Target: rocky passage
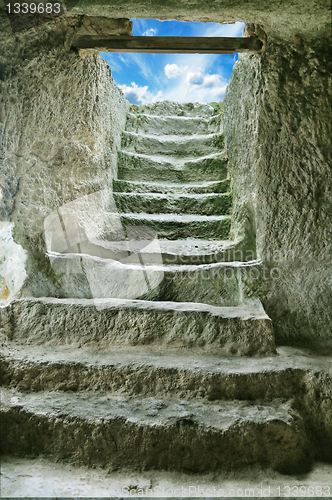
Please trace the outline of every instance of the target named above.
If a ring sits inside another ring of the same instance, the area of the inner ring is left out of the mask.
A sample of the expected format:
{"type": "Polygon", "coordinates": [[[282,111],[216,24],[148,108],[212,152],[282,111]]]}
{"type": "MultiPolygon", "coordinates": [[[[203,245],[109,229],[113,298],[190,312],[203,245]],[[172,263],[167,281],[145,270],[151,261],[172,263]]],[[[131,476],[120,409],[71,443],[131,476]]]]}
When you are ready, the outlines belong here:
{"type": "MultiPolygon", "coordinates": [[[[133,252],[139,252],[145,270],[148,292],[139,298],[148,301],[166,302],[169,310],[172,303],[180,303],[190,317],[193,313],[193,303],[217,306],[213,313],[221,324],[221,317],[228,317],[236,325],[233,332],[242,330],[241,336],[250,348],[241,351],[234,332],[233,352],[252,353],[273,352],[273,336],[271,323],[257,300],[248,299],[249,291],[244,282],[246,277],[260,265],[257,261],[243,262],[236,255],[236,244],[229,239],[229,235],[232,207],[232,195],[230,191],[230,181],[227,176],[227,154],[223,145],[222,114],[209,105],[194,103],[163,103],[141,106],[132,105],[127,116],[126,129],[122,135],[121,148],[118,153],[118,176],[113,185],[113,195],[123,225],[127,230],[133,252]],[[243,316],[243,309],[250,317],[258,334],[254,342],[248,338],[250,328],[239,328],[239,318],[243,316]],[[143,246],[144,234],[156,244],[143,246]],[[227,308],[231,307],[231,319],[227,308]]],[[[186,328],[182,328],[178,335],[185,337],[186,328]]],[[[194,325],[191,329],[194,338],[197,330],[194,325]]],[[[219,346],[223,343],[217,335],[219,346]]]]}
{"type": "Polygon", "coordinates": [[[257,260],[241,261],[238,244],[229,239],[232,199],[227,171],[227,155],[223,147],[222,116],[210,105],[166,103],[130,107],[118,157],[118,177],[113,184],[113,195],[125,237],[85,243],[92,253],[64,254],[67,264],[73,260],[94,275],[93,298],[27,298],[14,301],[0,308],[2,332],[6,340],[1,362],[2,410],[2,452],[23,455],[43,455],[80,464],[106,466],[110,468],[163,469],[197,472],[226,470],[259,463],[285,473],[307,471],[315,458],[331,459],[331,363],[306,360],[306,354],[276,352],[272,324],[251,287],[261,263],[257,260]]]}

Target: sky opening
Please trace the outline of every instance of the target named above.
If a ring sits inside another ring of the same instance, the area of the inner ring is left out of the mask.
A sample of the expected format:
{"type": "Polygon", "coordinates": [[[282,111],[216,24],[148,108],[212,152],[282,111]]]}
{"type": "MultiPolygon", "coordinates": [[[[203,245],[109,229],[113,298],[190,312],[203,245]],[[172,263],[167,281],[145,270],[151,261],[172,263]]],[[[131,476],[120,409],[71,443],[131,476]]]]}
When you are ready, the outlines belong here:
{"type": "MultiPolygon", "coordinates": [[[[114,54],[100,52],[101,57],[108,62],[111,68],[113,78],[117,85],[121,88],[129,102],[136,104],[166,100],[182,102],[187,101],[210,102],[222,100],[238,55],[194,54],[157,54],[135,53],[120,53],[114,54]]],[[[240,22],[233,24],[225,24],[171,21],[143,20],[133,20],[133,36],[201,36],[242,37],[242,30],[245,24],[240,22]]]]}

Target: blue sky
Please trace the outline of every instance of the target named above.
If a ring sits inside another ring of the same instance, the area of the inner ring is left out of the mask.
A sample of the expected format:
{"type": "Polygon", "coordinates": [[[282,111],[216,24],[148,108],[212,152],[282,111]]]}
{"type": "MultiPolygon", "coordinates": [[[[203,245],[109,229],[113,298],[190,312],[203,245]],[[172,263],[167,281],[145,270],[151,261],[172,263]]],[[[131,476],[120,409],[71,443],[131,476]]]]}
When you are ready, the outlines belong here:
{"type": "MultiPolygon", "coordinates": [[[[234,65],[237,59],[237,55],[193,54],[165,54],[121,53],[117,54],[105,53],[100,53],[102,58],[109,63],[114,80],[122,89],[127,99],[132,103],[141,104],[163,100],[209,102],[222,100],[234,65]]],[[[138,36],[234,36],[241,37],[244,24],[239,22],[229,25],[223,25],[212,23],[205,23],[170,21],[142,20],[133,20],[133,35],[138,36]]]]}

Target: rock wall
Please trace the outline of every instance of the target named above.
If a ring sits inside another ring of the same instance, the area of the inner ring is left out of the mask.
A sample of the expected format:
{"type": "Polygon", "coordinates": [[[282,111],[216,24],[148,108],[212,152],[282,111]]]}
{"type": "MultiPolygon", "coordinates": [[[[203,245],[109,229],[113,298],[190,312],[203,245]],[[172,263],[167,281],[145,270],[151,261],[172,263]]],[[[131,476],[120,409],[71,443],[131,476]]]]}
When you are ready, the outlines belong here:
{"type": "MultiPolygon", "coordinates": [[[[65,51],[65,40],[79,27],[87,32],[87,24],[83,16],[57,19],[53,22],[15,34],[11,33],[8,21],[3,15],[1,19],[2,36],[1,45],[1,65],[3,69],[1,87],[2,162],[0,171],[1,199],[0,219],[14,223],[14,240],[26,250],[26,267],[27,277],[21,293],[25,295],[42,296],[71,296],[74,287],[82,297],[90,296],[89,284],[82,274],[70,275],[54,272],[45,254],[44,221],[49,214],[64,204],[99,191],[104,191],[110,186],[116,167],[116,148],[120,138],[119,132],[123,127],[128,104],[123,95],[112,79],[110,68],[97,53],[86,51],[80,57],[75,51],[65,51]]],[[[8,267],[1,269],[4,289],[12,271],[8,267]]],[[[106,210],[107,200],[103,195],[104,206],[89,206],[89,212],[106,210]]],[[[130,22],[122,31],[130,30],[130,22]]]]}
{"type": "Polygon", "coordinates": [[[225,139],[229,155],[234,197],[233,237],[256,238],[257,254],[263,261],[267,272],[261,283],[260,295],[267,312],[273,321],[278,343],[306,343],[332,351],[332,198],[331,141],[331,60],[329,56],[330,40],[325,37],[305,41],[298,37],[293,44],[274,37],[268,37],[266,47],[261,56],[241,56],[235,66],[225,100],[225,139]]]}

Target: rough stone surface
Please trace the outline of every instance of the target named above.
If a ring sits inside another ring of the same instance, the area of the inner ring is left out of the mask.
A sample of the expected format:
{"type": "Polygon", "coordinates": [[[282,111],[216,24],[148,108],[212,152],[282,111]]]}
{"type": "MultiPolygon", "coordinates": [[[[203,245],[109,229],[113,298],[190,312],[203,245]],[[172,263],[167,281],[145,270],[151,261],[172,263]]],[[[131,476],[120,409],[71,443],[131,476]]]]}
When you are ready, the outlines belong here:
{"type": "Polygon", "coordinates": [[[47,391],[69,391],[80,392],[84,391],[110,393],[128,398],[135,397],[161,398],[165,401],[180,397],[184,409],[190,401],[230,401],[234,400],[268,402],[278,398],[284,401],[292,398],[292,404],[303,418],[306,432],[312,444],[312,453],[319,459],[331,460],[332,438],[331,425],[332,403],[332,361],[330,357],[316,356],[307,351],[297,351],[291,348],[279,348],[276,355],[263,358],[237,358],[214,356],[176,350],[169,354],[153,353],[144,346],[119,350],[115,354],[111,348],[91,346],[74,349],[69,345],[56,345],[50,350],[48,346],[20,345],[10,340],[3,349],[1,360],[1,385],[13,389],[32,392],[47,391]]]}
{"type": "Polygon", "coordinates": [[[159,135],[161,130],[165,135],[169,134],[171,135],[175,133],[180,136],[183,135],[190,135],[194,130],[196,134],[216,133],[220,133],[221,123],[221,116],[218,115],[210,117],[205,117],[203,112],[199,114],[196,118],[185,116],[162,116],[145,114],[140,111],[135,113],[131,113],[127,115],[126,130],[130,132],[159,135]]]}
{"type": "Polygon", "coordinates": [[[213,193],[207,194],[179,194],[179,195],[148,193],[144,194],[138,193],[114,193],[113,195],[117,206],[120,212],[131,212],[138,213],[142,212],[149,213],[184,213],[202,215],[230,215],[232,204],[232,198],[230,193],[222,194],[217,194],[213,193]]]}
{"type": "Polygon", "coordinates": [[[196,215],[161,214],[131,213],[129,212],[120,214],[121,220],[124,226],[130,226],[148,227],[154,230],[158,238],[166,238],[170,240],[185,239],[190,237],[217,240],[221,238],[228,239],[230,228],[230,216],[224,215],[212,216],[196,215]]]}
{"type": "Polygon", "coordinates": [[[5,336],[24,343],[56,345],[69,343],[75,346],[93,344],[106,347],[111,345],[118,346],[149,344],[157,349],[168,350],[178,347],[189,347],[204,351],[244,355],[264,354],[274,351],[274,339],[271,321],[262,309],[247,306],[229,307],[216,307],[198,303],[166,302],[112,299],[27,299],[16,301],[5,307],[0,307],[2,332],[5,336]]]}
{"type": "Polygon", "coordinates": [[[224,151],[220,153],[214,153],[198,158],[191,158],[183,159],[180,157],[175,157],[163,155],[148,155],[124,150],[119,152],[118,157],[118,173],[120,179],[132,181],[140,180],[149,182],[153,181],[158,182],[173,182],[188,183],[197,181],[197,175],[203,181],[214,181],[225,180],[227,173],[227,155],[224,151]]]}
{"type": "Polygon", "coordinates": [[[146,471],[141,473],[130,471],[110,471],[106,469],[80,467],[52,461],[43,457],[33,458],[23,458],[3,456],[1,465],[2,469],[1,493],[2,497],[24,497],[39,498],[54,497],[107,498],[111,497],[120,498],[137,495],[141,497],[166,498],[164,499],[177,498],[183,500],[190,494],[194,497],[204,497],[213,494],[227,498],[231,495],[243,496],[247,489],[247,496],[257,497],[262,496],[262,492],[275,500],[280,499],[280,490],[283,496],[287,496],[288,488],[295,492],[299,486],[303,486],[303,491],[309,491],[313,493],[331,495],[330,478],[332,474],[332,465],[325,463],[316,463],[313,470],[299,478],[298,474],[287,474],[287,486],[284,475],[263,466],[257,466],[244,467],[239,470],[217,472],[202,474],[194,474],[171,471],[146,471]]]}
{"type": "MultiPolygon", "coordinates": [[[[249,5],[243,1],[235,3],[231,0],[207,0],[203,3],[196,0],[188,0],[184,3],[177,3],[172,0],[167,0],[162,3],[158,0],[151,0],[148,4],[134,0],[114,0],[111,5],[105,5],[101,8],[99,3],[95,0],[83,0],[74,8],[73,12],[87,14],[92,16],[99,15],[111,17],[132,19],[147,18],[165,20],[175,19],[182,21],[192,21],[226,23],[232,23],[238,21],[261,24],[269,34],[279,34],[287,41],[296,39],[300,34],[312,38],[330,30],[330,4],[324,0],[314,3],[309,3],[305,0],[290,3],[286,0],[279,1],[273,0],[263,3],[259,0],[252,0],[249,5]]],[[[153,109],[153,104],[148,106],[153,109]]]]}
{"type": "Polygon", "coordinates": [[[225,138],[230,161],[234,207],[231,236],[235,238],[241,236],[252,242],[256,236],[257,254],[267,268],[275,268],[274,279],[263,280],[260,296],[267,311],[273,320],[278,343],[307,343],[331,351],[332,347],[332,265],[331,261],[332,251],[331,225],[332,211],[332,183],[330,142],[331,138],[331,60],[329,56],[330,38],[326,37],[308,41],[300,38],[294,43],[285,43],[279,38],[270,38],[263,55],[241,56],[235,66],[225,101],[225,138]]]}
{"type": "Polygon", "coordinates": [[[168,117],[173,117],[172,126],[178,121],[174,119],[174,117],[187,117],[192,118],[203,117],[203,119],[208,120],[212,118],[216,113],[214,107],[208,104],[200,103],[194,103],[190,102],[186,103],[179,103],[171,101],[162,101],[164,102],[150,103],[143,105],[130,105],[130,112],[142,113],[144,115],[168,117]]]}
{"type": "Polygon", "coordinates": [[[83,59],[73,52],[66,52],[63,44],[67,35],[81,20],[74,17],[70,22],[65,18],[16,34],[14,39],[10,32],[7,19],[1,12],[1,65],[6,70],[1,82],[1,113],[3,158],[0,172],[1,198],[0,220],[8,220],[14,223],[14,241],[23,247],[27,255],[24,293],[28,295],[68,295],[73,287],[81,288],[77,277],[58,282],[45,255],[44,220],[54,209],[73,200],[102,190],[111,183],[116,171],[116,148],[120,140],[119,132],[124,126],[128,103],[112,79],[110,68],[97,54],[90,53],[83,59]]]}
{"type": "MultiPolygon", "coordinates": [[[[19,344],[12,340],[3,347],[1,358],[1,385],[24,392],[49,391],[98,391],[120,393],[125,393],[130,396],[176,397],[188,400],[262,400],[269,401],[277,398],[290,399],[295,393],[299,399],[304,398],[305,405],[310,413],[314,409],[311,402],[315,390],[320,386],[321,392],[316,402],[327,405],[331,403],[332,357],[318,357],[306,352],[297,351],[293,348],[278,348],[277,353],[266,357],[222,357],[206,353],[194,354],[189,350],[177,350],[170,354],[163,354],[152,352],[145,346],[126,347],[115,352],[110,348],[101,348],[90,346],[74,349],[68,345],[53,345],[51,351],[47,345],[19,344]]],[[[328,416],[329,412],[322,407],[319,414],[328,416]]]]}
{"type": "MultiPolygon", "coordinates": [[[[267,281],[261,296],[275,323],[278,340],[284,342],[309,341],[324,348],[330,347],[331,331],[331,286],[329,210],[331,203],[328,161],[329,125],[329,85],[330,6],[328,2],[270,2],[265,4],[256,0],[250,4],[216,1],[175,3],[168,0],[162,4],[154,0],[146,4],[131,0],[117,0],[103,7],[90,0],[83,0],[67,16],[13,36],[3,8],[0,13],[1,48],[0,65],[1,91],[1,123],[5,125],[1,156],[5,160],[7,181],[2,196],[4,214],[16,223],[15,241],[28,250],[31,281],[27,285],[29,294],[61,295],[72,288],[85,288],[78,277],[75,282],[54,284],[55,280],[44,253],[40,222],[46,213],[62,203],[98,190],[108,176],[102,168],[107,149],[103,142],[109,128],[110,110],[109,71],[106,64],[88,52],[82,60],[74,51],[65,52],[64,45],[70,35],[80,29],[92,32],[119,33],[131,29],[130,24],[122,21],[115,26],[107,18],[150,18],[223,22],[240,20],[249,23],[256,23],[253,29],[264,41],[262,55],[243,57],[236,70],[244,99],[239,99],[240,92],[234,78],[229,88],[227,119],[234,117],[237,128],[232,138],[241,136],[237,155],[229,138],[232,126],[228,125],[228,147],[234,164],[239,163],[239,172],[232,171],[232,176],[244,180],[235,193],[239,218],[249,223],[247,232],[255,234],[256,222],[260,256],[267,262],[271,253],[279,250],[283,254],[295,251],[295,259],[283,263],[281,280],[267,281]],[[66,109],[75,110],[77,127],[73,127],[71,113],[66,109]],[[73,172],[70,182],[61,173],[73,172]],[[255,163],[252,180],[247,176],[255,163]],[[235,98],[231,105],[231,87],[235,98]],[[109,104],[100,110],[100,102],[109,104]],[[248,199],[243,203],[239,200],[242,196],[248,199]],[[322,186],[317,179],[325,179],[322,186]]],[[[178,116],[201,116],[202,107],[189,105],[187,110],[173,108],[178,116]]],[[[157,113],[155,104],[150,104],[145,111],[157,113]]]]}
{"type": "Polygon", "coordinates": [[[139,133],[129,132],[122,132],[121,148],[125,148],[126,150],[140,154],[172,155],[176,157],[194,157],[206,156],[215,153],[217,148],[223,146],[223,137],[219,134],[203,134],[205,135],[192,134],[188,136],[168,135],[143,135],[139,133]]]}
{"type": "Polygon", "coordinates": [[[174,401],[151,398],[130,398],[94,394],[36,393],[28,395],[2,388],[2,434],[1,453],[32,454],[44,454],[59,459],[70,458],[74,463],[107,466],[111,468],[128,467],[139,469],[184,470],[196,472],[237,468],[255,463],[267,464],[280,471],[305,471],[310,464],[311,459],[303,421],[297,412],[289,404],[276,401],[258,405],[246,402],[203,403],[174,401]]]}
{"type": "MultiPolygon", "coordinates": [[[[171,2],[116,0],[106,5],[84,0],[68,15],[27,31],[11,34],[3,6],[0,11],[1,153],[1,217],[14,223],[14,241],[27,251],[25,293],[29,295],[71,296],[74,292],[86,297],[90,282],[80,269],[69,278],[56,276],[45,252],[44,219],[70,228],[65,248],[59,249],[46,230],[48,250],[62,253],[88,241],[96,247],[105,242],[105,211],[113,202],[109,188],[116,176],[115,153],[128,106],[122,94],[114,88],[107,65],[92,51],[69,51],[70,37],[80,30],[101,33],[130,32],[129,21],[108,21],[105,16],[116,18],[148,18],[208,21],[247,21],[247,34],[256,34],[265,42],[261,54],[240,57],[227,93],[225,107],[225,139],[230,160],[234,206],[231,237],[235,245],[242,241],[243,248],[256,253],[269,273],[249,284],[245,278],[242,285],[250,288],[253,300],[258,296],[273,319],[278,343],[310,343],[314,349],[331,350],[331,212],[330,127],[331,74],[330,57],[330,6],[328,2],[242,2],[171,2]],[[92,232],[87,232],[86,215],[90,211],[93,215],[92,232]],[[68,241],[75,232],[86,239],[68,241]],[[83,216],[73,221],[75,211],[83,216]]],[[[233,401],[201,403],[193,400],[192,412],[201,415],[199,423],[174,405],[185,406],[181,400],[166,402],[164,420],[174,410],[175,422],[158,424],[158,408],[146,408],[150,401],[159,400],[153,394],[142,398],[130,375],[134,398],[122,394],[124,406],[134,416],[133,405],[138,400],[139,422],[129,421],[117,405],[109,418],[102,422],[107,406],[97,393],[11,393],[18,400],[12,400],[5,410],[8,425],[5,446],[20,453],[45,451],[46,442],[52,445],[46,452],[67,459],[104,464],[116,440],[105,442],[107,430],[124,432],[124,439],[139,436],[140,463],[131,464],[148,468],[154,452],[160,451],[160,466],[170,462],[170,467],[217,468],[226,461],[215,448],[215,436],[233,459],[234,466],[253,461],[269,463],[283,472],[310,466],[312,458],[331,460],[331,374],[319,367],[288,366],[281,374],[253,375],[250,392],[248,379],[228,373],[233,382],[231,395],[251,394],[255,387],[264,400],[238,403],[233,401]],[[217,427],[212,423],[218,405],[226,420],[216,417],[217,427]],[[272,395],[287,400],[263,401],[272,395]],[[157,448],[146,455],[144,444],[157,448]],[[172,457],[166,450],[174,437],[172,457]]],[[[180,349],[190,346],[193,353],[246,354],[271,352],[275,347],[270,319],[260,309],[230,308],[222,310],[207,305],[132,301],[130,306],[104,308],[105,302],[43,300],[14,302],[1,310],[3,335],[24,344],[68,344],[70,349],[85,343],[100,347],[118,348],[104,332],[110,331],[136,349],[145,344],[160,355],[164,347],[177,350],[179,334],[185,332],[180,349]],[[103,320],[100,328],[94,320],[96,311],[103,320]],[[137,318],[142,318],[143,329],[138,328],[137,318]]],[[[207,182],[225,180],[228,155],[224,152],[196,160],[128,152],[119,157],[119,171],[124,181],[137,181],[137,170],[142,170],[141,182],[164,183],[163,169],[168,169],[168,183],[197,183],[197,171],[205,191],[207,182]]],[[[185,124],[206,114],[201,134],[216,132],[208,127],[215,119],[212,106],[192,104],[171,104],[174,115],[185,124]]],[[[86,372],[87,364],[81,361],[72,368],[71,353],[67,360],[60,360],[59,378],[65,385],[86,372]]],[[[173,390],[193,394],[186,381],[195,381],[210,391],[212,378],[202,369],[197,376],[187,372],[173,390]]],[[[27,357],[21,382],[31,392],[30,373],[54,374],[54,363],[46,368],[27,357]]],[[[142,115],[152,114],[160,124],[170,103],[146,106],[142,115]]],[[[19,365],[7,357],[4,365],[14,384],[19,377],[19,365]]],[[[141,129],[133,117],[130,133],[143,132],[155,136],[152,118],[141,129]]],[[[132,443],[116,452],[121,464],[134,459],[132,443]]],[[[139,369],[152,377],[170,368],[161,363],[161,367],[139,369]]],[[[179,221],[172,219],[174,243],[189,233],[177,234],[179,221]]],[[[219,396],[227,395],[225,378],[219,374],[219,396]]],[[[171,129],[177,122],[165,118],[168,144],[171,129]]],[[[229,236],[229,225],[216,235],[216,241],[229,236]]],[[[100,371],[88,367],[102,379],[110,365],[100,371]]],[[[210,360],[212,377],[216,376],[215,363],[210,360]]],[[[140,219],[139,224],[155,217],[151,214],[140,219]]],[[[114,394],[100,396],[114,401],[114,394]]],[[[141,110],[133,105],[131,115],[141,110]]],[[[263,357],[262,368],[270,364],[263,357]]]]}
{"type": "Polygon", "coordinates": [[[230,191],[230,179],[225,179],[221,181],[211,181],[188,184],[171,183],[166,181],[162,183],[154,182],[126,181],[117,179],[113,181],[113,194],[116,192],[124,192],[128,193],[132,192],[141,193],[159,193],[164,194],[195,193],[199,194],[212,193],[224,193],[230,191]]]}

